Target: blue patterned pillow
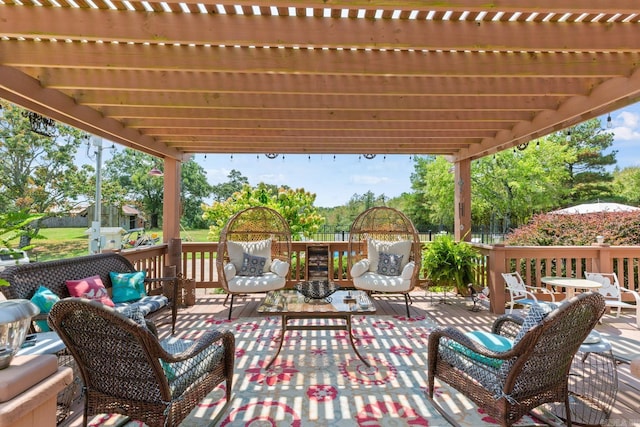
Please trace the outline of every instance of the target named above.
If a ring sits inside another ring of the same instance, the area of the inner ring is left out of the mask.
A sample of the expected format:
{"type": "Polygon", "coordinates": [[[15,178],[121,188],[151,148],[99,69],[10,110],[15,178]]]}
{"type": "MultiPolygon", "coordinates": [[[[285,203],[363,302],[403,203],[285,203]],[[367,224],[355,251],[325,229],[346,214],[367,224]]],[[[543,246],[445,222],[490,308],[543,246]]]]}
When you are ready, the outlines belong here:
{"type": "Polygon", "coordinates": [[[137,323],[139,325],[145,328],[147,327],[144,315],[138,306],[134,305],[130,305],[117,310],[121,314],[137,323]]]}
{"type": "Polygon", "coordinates": [[[514,339],[514,347],[530,329],[536,326],[543,321],[550,312],[557,308],[557,305],[550,303],[536,303],[532,304],[527,314],[519,331],[514,339]]]}
{"type": "MultiPolygon", "coordinates": [[[[58,302],[61,299],[54,292],[47,288],[41,285],[36,291],[31,300],[40,310],[40,314],[46,314],[50,311],[54,304],[58,302]]],[[[35,323],[41,332],[46,332],[51,331],[49,327],[46,320],[36,320],[35,323]]]]}
{"type": "Polygon", "coordinates": [[[264,257],[243,253],[243,260],[238,276],[262,276],[266,262],[266,258],[264,257]]]}
{"type": "Polygon", "coordinates": [[[146,295],[144,283],[146,272],[142,271],[141,272],[123,273],[110,272],[110,276],[112,284],[112,299],[114,303],[119,303],[138,300],[146,295]]]}
{"type": "Polygon", "coordinates": [[[391,253],[381,252],[379,254],[377,273],[388,276],[396,276],[400,275],[401,271],[400,267],[402,263],[403,255],[399,255],[391,253]]]}

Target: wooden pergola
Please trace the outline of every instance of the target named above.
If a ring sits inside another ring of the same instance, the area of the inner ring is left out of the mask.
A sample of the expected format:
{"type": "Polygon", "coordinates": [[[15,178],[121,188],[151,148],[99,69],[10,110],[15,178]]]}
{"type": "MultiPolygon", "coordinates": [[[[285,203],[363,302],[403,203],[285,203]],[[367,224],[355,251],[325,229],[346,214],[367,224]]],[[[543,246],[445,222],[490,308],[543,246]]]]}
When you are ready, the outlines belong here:
{"type": "Polygon", "coordinates": [[[470,226],[470,161],[526,142],[638,101],[640,94],[640,6],[637,0],[498,0],[407,1],[357,0],[296,1],[170,2],[127,0],[0,0],[0,97],[38,113],[131,148],[165,159],[164,239],[178,236],[180,163],[195,153],[439,154],[448,156],[456,167],[456,235],[460,238],[470,226]]]}

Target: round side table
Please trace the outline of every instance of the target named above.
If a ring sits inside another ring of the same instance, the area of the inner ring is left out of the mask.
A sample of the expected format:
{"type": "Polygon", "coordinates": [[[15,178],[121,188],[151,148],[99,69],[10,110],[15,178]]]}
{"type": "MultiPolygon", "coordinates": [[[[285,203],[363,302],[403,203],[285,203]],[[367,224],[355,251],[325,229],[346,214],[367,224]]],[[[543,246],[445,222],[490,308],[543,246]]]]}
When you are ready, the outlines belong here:
{"type": "MultiPolygon", "coordinates": [[[[595,426],[606,425],[614,405],[616,399],[618,383],[616,365],[610,342],[600,337],[598,333],[593,331],[574,357],[569,375],[568,385],[571,408],[571,418],[573,423],[586,426],[595,426]]],[[[555,414],[561,418],[566,419],[564,405],[557,405],[555,414]]]]}

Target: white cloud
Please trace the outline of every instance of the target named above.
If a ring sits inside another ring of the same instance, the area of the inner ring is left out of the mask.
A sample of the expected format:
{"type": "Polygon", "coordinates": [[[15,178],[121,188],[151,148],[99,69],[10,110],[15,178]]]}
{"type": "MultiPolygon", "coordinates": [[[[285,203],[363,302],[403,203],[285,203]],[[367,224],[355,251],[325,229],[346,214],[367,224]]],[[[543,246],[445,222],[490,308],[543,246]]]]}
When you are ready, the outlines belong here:
{"type": "Polygon", "coordinates": [[[232,169],[222,168],[209,168],[205,170],[206,172],[208,182],[213,185],[228,181],[228,176],[232,169]]]}
{"type": "Polygon", "coordinates": [[[640,114],[628,111],[623,111],[615,117],[614,122],[616,126],[612,129],[615,139],[623,141],[640,140],[640,114]]]}
{"type": "Polygon", "coordinates": [[[629,111],[624,111],[620,113],[616,119],[620,118],[622,120],[623,124],[624,127],[635,128],[637,128],[640,122],[640,114],[631,112],[629,111]]]}
{"type": "Polygon", "coordinates": [[[369,175],[353,175],[350,177],[350,181],[355,184],[366,185],[377,185],[389,182],[390,181],[388,177],[369,175]]]}

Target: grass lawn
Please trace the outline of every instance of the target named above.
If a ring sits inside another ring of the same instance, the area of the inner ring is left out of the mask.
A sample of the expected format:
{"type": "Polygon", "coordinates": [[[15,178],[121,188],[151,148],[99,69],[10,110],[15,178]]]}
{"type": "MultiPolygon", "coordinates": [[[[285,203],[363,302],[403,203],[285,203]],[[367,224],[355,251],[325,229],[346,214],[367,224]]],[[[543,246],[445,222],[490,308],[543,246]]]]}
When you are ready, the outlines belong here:
{"type": "MultiPolygon", "coordinates": [[[[44,236],[44,239],[37,239],[32,242],[36,248],[31,252],[30,257],[31,261],[43,261],[88,255],[88,235],[85,233],[88,228],[45,228],[40,230],[40,234],[44,236]]],[[[209,230],[196,230],[182,231],[181,235],[182,241],[206,242],[209,230]]],[[[150,230],[149,233],[157,233],[162,238],[162,230],[150,230]]]]}

